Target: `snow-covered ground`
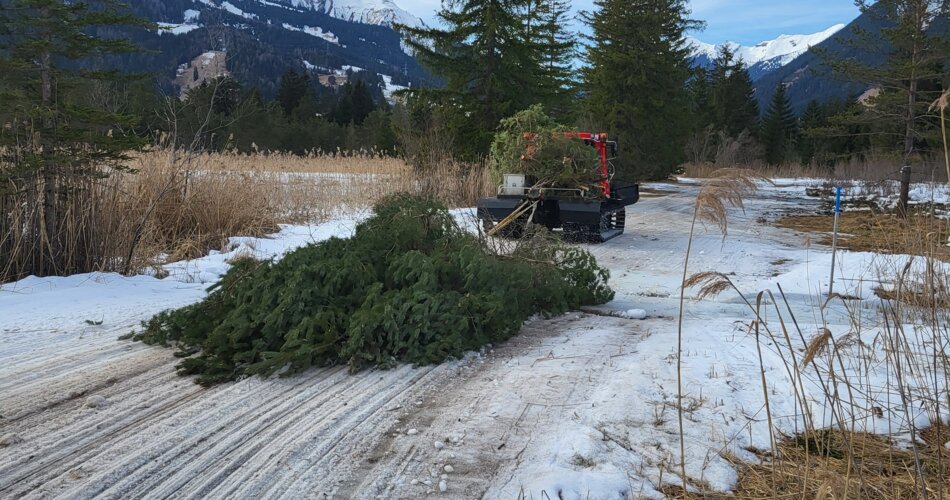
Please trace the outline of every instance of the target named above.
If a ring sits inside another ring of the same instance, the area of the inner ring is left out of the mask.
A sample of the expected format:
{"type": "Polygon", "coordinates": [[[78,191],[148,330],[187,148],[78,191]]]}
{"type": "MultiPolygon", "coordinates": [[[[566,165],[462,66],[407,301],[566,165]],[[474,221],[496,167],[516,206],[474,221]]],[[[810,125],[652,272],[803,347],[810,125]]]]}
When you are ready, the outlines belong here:
{"type": "MultiPolygon", "coordinates": [[[[229,259],[239,255],[278,256],[298,246],[351,232],[359,217],[341,217],[320,226],[287,226],[271,239],[235,238],[227,251],[168,266],[166,279],[97,273],[65,278],[29,278],[0,289],[0,497],[216,497],[417,498],[428,495],[450,498],[541,498],[592,499],[660,497],[660,483],[679,484],[679,429],[677,421],[677,327],[679,288],[696,183],[677,184],[657,184],[628,214],[626,235],[589,249],[611,272],[617,299],[598,311],[528,321],[521,335],[508,342],[442,365],[348,374],[345,367],[314,370],[290,379],[251,379],[206,389],[175,375],[173,351],[115,339],[160,310],[192,303],[227,269],[229,259]]],[[[817,212],[826,200],[804,196],[809,183],[788,180],[766,187],[732,217],[727,240],[711,227],[694,238],[689,272],[716,271],[728,276],[739,290],[701,301],[689,289],[684,316],[683,376],[687,472],[694,487],[728,492],[738,477],[726,454],[753,461],[772,445],[764,402],[766,392],[776,432],[793,433],[804,426],[800,401],[805,400],[816,423],[827,425],[844,412],[862,428],[902,436],[911,420],[922,426],[934,417],[927,386],[946,392],[946,378],[934,382],[919,372],[908,378],[911,399],[904,404],[884,361],[886,332],[876,320],[880,303],[873,294],[883,268],[902,268],[907,257],[840,252],[835,291],[859,300],[831,302],[821,310],[830,271],[831,252],[804,244],[805,237],[769,224],[783,212],[817,212]],[[827,327],[848,364],[843,371],[868,383],[843,404],[828,402],[820,385],[827,382],[825,354],[803,372],[801,386],[787,368],[791,352],[799,356],[821,327],[827,327]],[[757,343],[749,305],[761,289],[778,293],[780,284],[789,303],[765,307],[763,331],[757,343]],[[789,323],[792,309],[805,341],[794,330],[788,342],[780,333],[776,311],[789,323]]],[[[456,216],[470,225],[471,211],[460,210],[456,216]]]]}

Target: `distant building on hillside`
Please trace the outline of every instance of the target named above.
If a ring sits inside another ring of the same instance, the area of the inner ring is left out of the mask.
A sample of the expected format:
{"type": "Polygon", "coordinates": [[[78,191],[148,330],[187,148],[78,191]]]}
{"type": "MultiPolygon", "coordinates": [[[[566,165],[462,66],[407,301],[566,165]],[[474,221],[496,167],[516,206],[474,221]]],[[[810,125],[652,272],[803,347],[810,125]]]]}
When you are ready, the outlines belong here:
{"type": "Polygon", "coordinates": [[[222,76],[229,76],[230,74],[227,68],[226,51],[209,51],[200,55],[189,62],[178,66],[175,82],[180,89],[180,97],[184,98],[190,90],[201,85],[204,82],[222,76]]]}
{"type": "Polygon", "coordinates": [[[329,88],[336,89],[340,88],[348,82],[348,77],[346,74],[334,73],[332,74],[323,74],[317,75],[319,83],[324,86],[329,88]]]}

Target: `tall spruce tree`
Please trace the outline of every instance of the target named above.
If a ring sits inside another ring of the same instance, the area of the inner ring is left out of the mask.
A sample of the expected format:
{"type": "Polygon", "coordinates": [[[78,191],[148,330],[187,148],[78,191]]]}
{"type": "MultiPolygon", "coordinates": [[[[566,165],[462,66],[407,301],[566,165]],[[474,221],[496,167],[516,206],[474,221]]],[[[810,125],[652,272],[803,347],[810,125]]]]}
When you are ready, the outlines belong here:
{"type": "Polygon", "coordinates": [[[331,112],[331,116],[334,121],[341,125],[346,125],[352,123],[360,126],[375,108],[372,96],[366,84],[362,80],[358,80],[354,83],[347,82],[340,90],[338,101],[331,112]]]}
{"type": "Polygon", "coordinates": [[[688,48],[683,37],[686,31],[701,28],[701,23],[690,19],[685,0],[595,0],[595,11],[582,14],[591,29],[591,45],[587,52],[588,64],[584,72],[587,95],[586,105],[600,127],[618,137],[622,152],[618,167],[620,176],[644,179],[665,177],[674,171],[685,158],[685,147],[692,125],[689,91],[686,86],[691,74],[688,48]]]}
{"type": "Polygon", "coordinates": [[[284,112],[285,116],[291,116],[293,112],[309,92],[312,92],[310,78],[307,73],[298,73],[294,70],[290,68],[281,78],[276,98],[284,112]]]}
{"type": "Polygon", "coordinates": [[[928,110],[928,105],[937,98],[950,81],[950,3],[945,0],[879,0],[872,2],[857,0],[857,4],[872,26],[880,26],[880,34],[853,26],[854,36],[844,42],[872,55],[870,64],[851,58],[842,60],[829,53],[820,52],[824,63],[830,66],[838,76],[878,89],[865,100],[864,112],[852,115],[852,124],[875,135],[877,143],[892,151],[899,151],[908,163],[918,153],[932,149],[939,144],[938,116],[928,110]]]}
{"type": "Polygon", "coordinates": [[[785,83],[779,83],[763,121],[761,130],[760,139],[765,149],[765,160],[771,165],[781,165],[789,159],[790,153],[794,150],[794,146],[797,135],[797,119],[791,108],[786,92],[785,83]]]}
{"type": "Polygon", "coordinates": [[[18,231],[29,245],[7,248],[9,238],[0,238],[1,274],[15,266],[12,276],[27,274],[45,275],[83,272],[102,264],[105,251],[95,236],[97,228],[91,218],[80,218],[77,213],[90,214],[96,210],[92,200],[83,199],[90,191],[91,183],[112,171],[123,168],[127,151],[143,144],[130,131],[137,121],[134,116],[96,106],[89,98],[90,88],[96,82],[117,82],[125,78],[107,68],[87,69],[103,56],[136,50],[127,40],[102,38],[90,34],[96,29],[113,26],[152,26],[120,10],[119,5],[111,1],[78,2],[47,0],[8,0],[0,3],[0,75],[0,125],[0,205],[9,200],[6,196],[25,196],[30,207],[28,219],[11,228],[6,217],[0,218],[0,235],[18,231]]]}
{"type": "Polygon", "coordinates": [[[438,104],[456,141],[455,149],[460,156],[472,158],[485,154],[501,119],[525,108],[537,101],[537,51],[525,33],[527,0],[463,0],[455,2],[445,2],[437,16],[444,28],[397,26],[408,38],[407,43],[420,61],[446,84],[441,88],[416,91],[415,95],[438,104]]]}
{"type": "Polygon", "coordinates": [[[816,100],[810,100],[798,121],[798,128],[800,132],[798,144],[798,151],[802,164],[809,165],[816,161],[819,152],[820,144],[820,140],[814,136],[814,132],[825,126],[827,121],[822,105],[816,100]]]}
{"type": "Polygon", "coordinates": [[[576,35],[569,31],[571,3],[567,0],[529,0],[529,6],[526,17],[526,24],[529,28],[529,39],[537,53],[534,58],[538,67],[537,85],[538,101],[554,118],[563,118],[569,115],[576,105],[577,73],[573,66],[576,55],[576,35]]]}
{"type": "Polygon", "coordinates": [[[759,110],[751,77],[745,64],[741,59],[737,58],[733,50],[726,44],[720,48],[711,73],[711,103],[714,128],[718,131],[724,131],[729,137],[737,137],[745,131],[755,135],[758,129],[759,110]]]}

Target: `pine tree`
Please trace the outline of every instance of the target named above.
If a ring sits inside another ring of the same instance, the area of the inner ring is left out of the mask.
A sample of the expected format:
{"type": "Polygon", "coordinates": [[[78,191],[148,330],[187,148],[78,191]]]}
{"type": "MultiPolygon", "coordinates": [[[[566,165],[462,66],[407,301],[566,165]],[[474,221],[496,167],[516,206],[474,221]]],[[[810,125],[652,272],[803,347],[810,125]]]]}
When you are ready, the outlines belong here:
{"type": "Polygon", "coordinates": [[[737,59],[732,49],[726,44],[720,48],[711,73],[711,103],[714,128],[718,131],[723,131],[729,136],[734,138],[746,131],[755,136],[758,128],[759,110],[751,77],[746,66],[743,61],[737,59]]]}
{"type": "Polygon", "coordinates": [[[336,104],[331,112],[331,119],[341,125],[347,125],[352,123],[360,126],[376,107],[371,94],[365,82],[358,80],[354,83],[348,82],[341,87],[336,104]]]}
{"type": "Polygon", "coordinates": [[[588,67],[584,70],[587,108],[599,126],[619,138],[622,153],[619,164],[620,175],[633,178],[662,178],[672,173],[685,158],[685,148],[692,126],[689,95],[687,83],[691,75],[689,50],[684,40],[685,31],[699,28],[701,24],[690,19],[685,0],[595,0],[596,11],[582,15],[592,32],[590,38],[592,45],[588,51],[588,67]]]}
{"type": "Polygon", "coordinates": [[[284,112],[285,116],[291,116],[293,112],[309,92],[312,92],[310,78],[308,74],[304,73],[298,73],[290,68],[281,78],[280,85],[277,94],[277,100],[284,112]]]}
{"type": "Polygon", "coordinates": [[[765,148],[765,160],[771,165],[780,165],[787,161],[790,153],[793,149],[794,143],[797,136],[797,119],[791,108],[786,92],[785,83],[780,83],[777,87],[771,103],[763,121],[760,138],[765,148]]]}
{"type": "Polygon", "coordinates": [[[536,101],[537,91],[535,51],[525,35],[525,14],[526,0],[463,0],[456,2],[445,2],[437,17],[446,28],[435,28],[398,26],[409,37],[408,44],[420,61],[445,83],[443,88],[417,91],[415,95],[440,105],[456,142],[455,149],[463,157],[475,157],[486,154],[494,132],[501,119],[528,107],[536,101]]]}
{"type": "Polygon", "coordinates": [[[348,82],[341,87],[336,99],[336,101],[330,113],[330,117],[332,121],[339,125],[346,125],[352,123],[353,119],[352,87],[351,83],[348,82]]]}
{"type": "Polygon", "coordinates": [[[534,57],[538,66],[537,87],[537,103],[541,104],[556,118],[562,118],[570,114],[576,103],[577,73],[573,66],[576,55],[576,35],[568,30],[571,5],[568,0],[530,0],[529,14],[527,21],[529,28],[529,39],[537,53],[534,57]]]}
{"type": "Polygon", "coordinates": [[[880,0],[873,2],[858,0],[857,4],[872,25],[881,26],[880,35],[854,26],[852,38],[842,43],[872,55],[870,63],[864,63],[853,58],[842,59],[828,52],[818,52],[825,64],[829,65],[838,76],[876,88],[878,93],[867,100],[864,112],[854,116],[854,124],[863,127],[871,124],[869,132],[877,136],[877,141],[892,151],[899,151],[908,163],[916,153],[937,144],[937,115],[928,112],[928,106],[940,95],[950,79],[950,65],[947,58],[950,53],[950,35],[946,21],[950,15],[950,3],[945,0],[880,0]]]}
{"type": "Polygon", "coordinates": [[[0,201],[6,195],[25,196],[35,207],[29,220],[18,222],[14,230],[5,217],[0,219],[0,234],[20,231],[24,240],[36,243],[28,248],[5,248],[7,238],[0,239],[0,252],[5,261],[0,272],[15,266],[20,273],[44,275],[87,271],[99,264],[103,256],[94,236],[97,228],[84,220],[73,225],[66,224],[66,219],[77,210],[95,210],[94,206],[82,202],[92,183],[111,170],[124,169],[128,150],[141,146],[143,142],[130,132],[138,121],[137,117],[103,109],[89,98],[90,88],[98,83],[119,82],[128,78],[106,68],[79,70],[80,62],[90,63],[93,58],[137,50],[128,40],[100,38],[91,34],[95,29],[121,25],[151,27],[148,23],[117,10],[113,2],[97,2],[91,8],[87,3],[47,0],[8,0],[0,3],[0,122],[0,201]]]}
{"type": "Polygon", "coordinates": [[[798,151],[802,164],[808,165],[817,159],[819,150],[820,142],[814,135],[815,131],[826,125],[826,121],[821,104],[816,100],[811,100],[806,107],[798,121],[798,127],[800,131],[800,138],[798,144],[798,151]]]}
{"type": "Polygon", "coordinates": [[[371,94],[365,82],[361,81],[357,81],[350,89],[350,95],[349,99],[352,104],[352,122],[357,125],[362,125],[366,119],[376,107],[371,94]]]}
{"type": "Polygon", "coordinates": [[[715,111],[712,102],[712,91],[710,71],[702,67],[696,67],[688,85],[691,102],[691,112],[694,118],[694,127],[686,148],[687,152],[687,160],[692,163],[701,164],[714,160],[720,138],[719,130],[716,124],[715,111]]]}

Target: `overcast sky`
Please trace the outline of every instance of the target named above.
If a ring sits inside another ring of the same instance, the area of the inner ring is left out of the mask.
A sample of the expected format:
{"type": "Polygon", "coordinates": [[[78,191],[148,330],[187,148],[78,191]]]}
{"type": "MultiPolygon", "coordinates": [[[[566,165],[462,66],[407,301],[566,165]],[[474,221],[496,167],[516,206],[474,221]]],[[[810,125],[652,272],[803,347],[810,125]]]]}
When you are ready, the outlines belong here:
{"type": "MultiPolygon", "coordinates": [[[[693,35],[703,41],[716,44],[728,41],[750,46],[761,41],[773,39],[782,34],[809,34],[822,31],[835,24],[849,22],[859,15],[853,0],[691,0],[693,17],[707,22],[706,31],[693,35]]],[[[398,5],[421,17],[428,23],[434,23],[434,14],[441,4],[441,0],[395,0],[398,5]]],[[[593,0],[574,0],[573,4],[577,10],[592,9],[593,0]]]]}

